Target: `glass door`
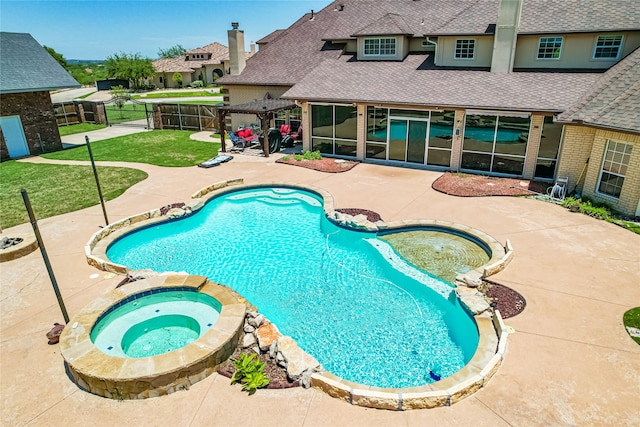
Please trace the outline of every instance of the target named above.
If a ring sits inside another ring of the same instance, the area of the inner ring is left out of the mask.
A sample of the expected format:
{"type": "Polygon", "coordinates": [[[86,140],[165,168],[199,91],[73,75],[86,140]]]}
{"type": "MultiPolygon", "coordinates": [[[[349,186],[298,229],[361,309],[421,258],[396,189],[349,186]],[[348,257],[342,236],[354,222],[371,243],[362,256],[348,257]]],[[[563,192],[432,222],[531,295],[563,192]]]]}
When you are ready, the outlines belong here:
{"type": "Polygon", "coordinates": [[[425,163],[425,157],[427,136],[428,122],[426,121],[421,121],[409,120],[409,128],[407,144],[407,162],[423,164],[425,163]]]}
{"type": "Polygon", "coordinates": [[[388,159],[391,160],[406,161],[407,145],[407,141],[408,121],[405,119],[391,119],[390,121],[388,141],[389,139],[389,146],[388,159]]]}

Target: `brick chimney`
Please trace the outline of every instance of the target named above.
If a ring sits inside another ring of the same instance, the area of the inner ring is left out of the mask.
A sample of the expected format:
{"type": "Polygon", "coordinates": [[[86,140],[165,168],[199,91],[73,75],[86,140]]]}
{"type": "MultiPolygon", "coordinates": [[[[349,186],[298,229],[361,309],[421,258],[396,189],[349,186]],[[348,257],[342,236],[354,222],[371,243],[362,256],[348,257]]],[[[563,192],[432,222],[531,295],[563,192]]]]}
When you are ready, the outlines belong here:
{"type": "Polygon", "coordinates": [[[232,29],[228,31],[228,38],[230,65],[230,74],[235,75],[240,74],[243,70],[246,64],[246,59],[244,43],[244,32],[238,29],[239,25],[237,22],[232,22],[232,29]]]}
{"type": "Polygon", "coordinates": [[[502,73],[511,73],[513,70],[517,37],[519,26],[522,7],[522,0],[500,0],[498,14],[496,29],[494,37],[494,43],[491,67],[491,72],[502,73]]]}

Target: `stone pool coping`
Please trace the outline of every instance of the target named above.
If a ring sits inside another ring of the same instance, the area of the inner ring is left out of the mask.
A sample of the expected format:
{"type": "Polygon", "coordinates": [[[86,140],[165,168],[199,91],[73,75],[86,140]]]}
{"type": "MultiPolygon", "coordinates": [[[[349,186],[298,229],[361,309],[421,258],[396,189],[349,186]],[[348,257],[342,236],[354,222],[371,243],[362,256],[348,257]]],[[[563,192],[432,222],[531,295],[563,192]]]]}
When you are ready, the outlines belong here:
{"type": "Polygon", "coordinates": [[[158,276],[126,284],[96,299],[72,318],[60,337],[60,350],[71,375],[80,387],[94,394],[115,399],[138,399],[160,396],[184,389],[216,372],[217,366],[227,359],[234,351],[242,331],[245,314],[245,304],[238,301],[229,289],[209,281],[206,277],[180,274],[158,276]],[[154,356],[142,358],[126,358],[107,355],[96,347],[90,339],[90,333],[98,318],[111,307],[130,296],[162,288],[191,288],[215,298],[222,305],[218,319],[199,339],[177,350],[154,356]]]}
{"type": "Polygon", "coordinates": [[[311,377],[311,386],[354,405],[383,409],[403,410],[451,405],[484,387],[501,365],[506,350],[507,332],[498,311],[493,312],[483,295],[474,288],[481,284],[483,278],[503,270],[510,262],[513,256],[513,249],[508,239],[504,246],[486,233],[465,225],[439,220],[408,220],[389,222],[379,221],[375,223],[368,221],[364,215],[352,217],[335,211],[333,196],[325,190],[312,186],[278,182],[244,185],[243,179],[235,179],[215,183],[200,190],[181,208],[171,209],[164,217],[159,208],[133,216],[114,223],[95,233],[84,248],[88,263],[99,269],[120,274],[129,274],[128,267],[110,262],[106,254],[109,246],[118,239],[138,229],[191,214],[201,208],[211,199],[226,193],[238,191],[246,188],[275,187],[296,188],[313,192],[323,199],[325,214],[329,220],[342,227],[372,232],[383,231],[398,231],[421,229],[452,230],[468,237],[490,250],[490,258],[487,263],[456,278],[456,293],[465,309],[474,315],[480,337],[478,347],[472,359],[457,373],[439,381],[419,387],[407,388],[383,388],[368,386],[347,381],[328,372],[314,373],[311,377]]]}

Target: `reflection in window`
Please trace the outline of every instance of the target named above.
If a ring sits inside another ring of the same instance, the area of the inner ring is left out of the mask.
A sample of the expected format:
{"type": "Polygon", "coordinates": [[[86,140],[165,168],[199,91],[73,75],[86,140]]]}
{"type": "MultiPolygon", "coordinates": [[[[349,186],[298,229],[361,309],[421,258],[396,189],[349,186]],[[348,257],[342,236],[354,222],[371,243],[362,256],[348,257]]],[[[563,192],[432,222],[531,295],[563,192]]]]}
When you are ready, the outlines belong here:
{"type": "Polygon", "coordinates": [[[619,56],[622,43],[622,35],[602,35],[598,37],[596,43],[593,58],[602,58],[617,59],[619,56]]]}
{"type": "Polygon", "coordinates": [[[605,194],[619,199],[624,182],[631,157],[632,145],[608,140],[600,173],[598,188],[598,193],[605,194]]]}
{"type": "Polygon", "coordinates": [[[461,168],[466,169],[513,175],[522,175],[524,168],[524,163],[529,135],[530,117],[495,116],[467,114],[465,121],[465,128],[461,168]]]}
{"type": "Polygon", "coordinates": [[[344,156],[356,156],[357,127],[357,119],[356,108],[352,106],[330,105],[311,105],[311,135],[312,151],[317,150],[325,154],[332,154],[344,156]]]}
{"type": "Polygon", "coordinates": [[[563,40],[563,37],[541,37],[539,41],[538,51],[537,55],[537,59],[559,59],[563,40]]]}

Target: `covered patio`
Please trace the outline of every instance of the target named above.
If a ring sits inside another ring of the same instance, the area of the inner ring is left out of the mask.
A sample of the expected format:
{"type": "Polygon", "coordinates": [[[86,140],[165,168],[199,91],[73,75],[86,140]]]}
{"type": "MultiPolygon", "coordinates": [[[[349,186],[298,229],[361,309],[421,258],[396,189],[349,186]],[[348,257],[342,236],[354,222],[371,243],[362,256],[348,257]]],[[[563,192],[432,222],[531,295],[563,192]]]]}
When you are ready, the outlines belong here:
{"type": "MultiPolygon", "coordinates": [[[[228,114],[236,113],[245,114],[255,114],[260,119],[262,134],[264,136],[268,135],[270,123],[276,113],[280,111],[292,109],[297,107],[294,101],[283,99],[263,99],[261,100],[256,100],[246,103],[233,106],[225,106],[218,108],[218,116],[222,151],[226,152],[226,144],[225,140],[226,132],[226,125],[225,121],[228,114]]],[[[269,142],[267,137],[262,137],[262,145],[264,156],[269,158],[269,142]]]]}

